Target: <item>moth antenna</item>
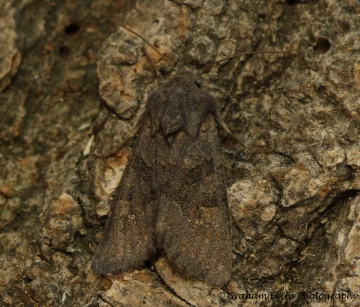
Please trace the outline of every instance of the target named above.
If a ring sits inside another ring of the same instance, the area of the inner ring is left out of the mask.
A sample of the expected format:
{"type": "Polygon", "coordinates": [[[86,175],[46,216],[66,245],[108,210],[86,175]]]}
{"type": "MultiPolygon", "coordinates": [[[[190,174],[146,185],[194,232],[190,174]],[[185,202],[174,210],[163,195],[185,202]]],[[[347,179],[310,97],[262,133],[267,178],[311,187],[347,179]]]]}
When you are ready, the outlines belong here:
{"type": "Polygon", "coordinates": [[[159,73],[155,66],[153,62],[149,57],[145,51],[145,49],[143,49],[144,53],[146,57],[146,58],[151,66],[155,73],[154,73],[156,77],[159,76],[159,73]]]}
{"type": "Polygon", "coordinates": [[[164,55],[155,47],[150,43],[142,36],[129,28],[120,24],[114,19],[109,16],[110,15],[104,14],[105,16],[115,24],[120,27],[128,31],[142,39],[145,43],[149,46],[157,53],[176,71],[177,71],[176,67],[172,64],[170,60],[164,55]]]}
{"type": "Polygon", "coordinates": [[[204,72],[210,68],[212,66],[220,63],[227,60],[238,57],[243,55],[258,54],[262,54],[277,53],[281,53],[296,52],[300,50],[290,50],[288,51],[252,51],[239,53],[234,55],[223,58],[208,65],[201,69],[200,74],[204,72]]]}

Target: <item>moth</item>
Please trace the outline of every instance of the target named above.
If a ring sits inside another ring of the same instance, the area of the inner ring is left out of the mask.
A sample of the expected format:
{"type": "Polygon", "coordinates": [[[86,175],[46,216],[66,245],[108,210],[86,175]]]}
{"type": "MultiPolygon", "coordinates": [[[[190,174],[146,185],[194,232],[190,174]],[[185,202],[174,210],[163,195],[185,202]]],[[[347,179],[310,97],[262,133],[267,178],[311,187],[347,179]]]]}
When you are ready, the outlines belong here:
{"type": "Polygon", "coordinates": [[[130,270],[141,267],[146,260],[153,259],[161,249],[166,253],[169,260],[179,272],[191,278],[202,280],[211,285],[222,287],[230,281],[232,266],[232,241],[226,187],[216,124],[226,127],[219,114],[215,99],[204,90],[191,72],[185,71],[176,74],[148,96],[146,109],[140,120],[140,128],[136,142],[114,197],[104,231],[103,238],[92,261],[92,269],[98,275],[130,270]]]}
{"type": "MultiPolygon", "coordinates": [[[[232,237],[226,187],[222,162],[220,144],[217,132],[217,124],[231,134],[220,115],[215,99],[203,89],[195,76],[189,70],[177,73],[148,96],[144,114],[140,117],[138,136],[119,185],[116,190],[105,226],[102,240],[98,247],[91,264],[96,275],[132,270],[143,266],[145,261],[153,259],[161,252],[165,252],[171,263],[178,272],[190,278],[204,281],[210,285],[220,287],[226,285],[231,278],[232,264],[232,237]]],[[[122,26],[126,29],[139,36],[140,35],[122,26]]]]}

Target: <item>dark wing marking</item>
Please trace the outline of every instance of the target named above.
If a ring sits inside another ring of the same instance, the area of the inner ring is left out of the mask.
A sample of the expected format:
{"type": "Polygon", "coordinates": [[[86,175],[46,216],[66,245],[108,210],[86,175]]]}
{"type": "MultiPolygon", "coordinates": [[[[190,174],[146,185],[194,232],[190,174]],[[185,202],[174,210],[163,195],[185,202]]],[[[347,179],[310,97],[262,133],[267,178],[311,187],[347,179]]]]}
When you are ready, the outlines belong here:
{"type": "Polygon", "coordinates": [[[213,114],[208,113],[204,119],[199,132],[195,138],[185,131],[180,131],[174,138],[167,155],[164,170],[159,174],[161,185],[157,229],[157,239],[166,252],[169,259],[181,273],[193,278],[202,280],[214,286],[223,286],[230,280],[232,264],[232,242],[226,189],[221,161],[221,153],[213,114]]]}
{"type": "Polygon", "coordinates": [[[157,199],[157,181],[153,180],[156,170],[156,159],[157,151],[155,140],[151,137],[150,118],[144,117],[144,124],[122,177],[120,184],[114,196],[108,218],[104,229],[103,238],[92,261],[92,268],[95,274],[99,275],[133,269],[142,266],[145,260],[151,259],[156,253],[155,229],[158,206],[157,199]]]}

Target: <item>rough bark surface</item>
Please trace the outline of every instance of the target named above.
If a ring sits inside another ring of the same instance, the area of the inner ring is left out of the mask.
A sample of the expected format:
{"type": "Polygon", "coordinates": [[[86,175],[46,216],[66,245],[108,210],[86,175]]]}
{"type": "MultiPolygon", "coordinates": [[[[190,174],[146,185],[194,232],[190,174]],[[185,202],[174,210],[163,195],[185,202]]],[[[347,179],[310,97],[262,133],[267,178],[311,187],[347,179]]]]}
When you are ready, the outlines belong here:
{"type": "Polygon", "coordinates": [[[155,0],[151,1],[68,1],[56,2],[15,0],[0,4],[0,116],[1,120],[0,139],[0,268],[1,306],[185,306],[356,306],[360,304],[359,278],[360,182],[360,83],[359,4],[355,0],[284,1],[155,0]],[[131,137],[147,96],[162,79],[155,76],[149,59],[164,76],[170,72],[169,66],[138,38],[112,24],[102,13],[107,13],[145,37],[167,55],[178,68],[196,71],[208,63],[239,52],[257,50],[300,50],[296,53],[244,56],[226,61],[202,75],[203,86],[218,102],[222,114],[233,133],[245,143],[263,151],[256,154],[241,149],[223,134],[222,139],[233,225],[233,269],[231,282],[222,289],[212,288],[204,283],[186,279],[173,271],[165,256],[143,269],[106,278],[96,278],[90,268],[90,262],[100,238],[108,210],[107,201],[118,184],[131,148],[131,137]],[[95,158],[95,154],[109,157],[95,158]]]}

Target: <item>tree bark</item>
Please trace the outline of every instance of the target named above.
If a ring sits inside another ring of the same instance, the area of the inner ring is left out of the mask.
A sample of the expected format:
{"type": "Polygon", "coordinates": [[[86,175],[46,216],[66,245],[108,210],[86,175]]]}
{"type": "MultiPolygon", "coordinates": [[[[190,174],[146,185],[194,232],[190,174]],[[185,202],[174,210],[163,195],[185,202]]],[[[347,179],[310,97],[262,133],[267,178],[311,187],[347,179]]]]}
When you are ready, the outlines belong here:
{"type": "Polygon", "coordinates": [[[0,266],[1,304],[5,306],[126,306],[233,306],[244,304],[266,306],[334,305],[355,306],[359,305],[359,245],[360,121],[359,10],[354,1],[276,1],[155,0],[151,1],[76,1],[50,2],[34,1],[9,1],[1,6],[0,62],[1,168],[0,189],[0,266]],[[108,201],[117,186],[131,150],[132,137],[147,96],[171,71],[170,66],[139,38],[115,25],[105,17],[105,13],[142,35],[161,50],[178,69],[197,72],[207,64],[244,51],[290,51],[283,54],[249,55],[236,57],[213,66],[201,76],[203,87],[214,97],[229,128],[248,148],[242,148],[224,133],[220,133],[224,152],[233,237],[233,268],[231,282],[221,290],[201,282],[187,279],[173,270],[165,254],[140,270],[97,278],[91,271],[90,262],[100,238],[108,210],[108,201]]]}

